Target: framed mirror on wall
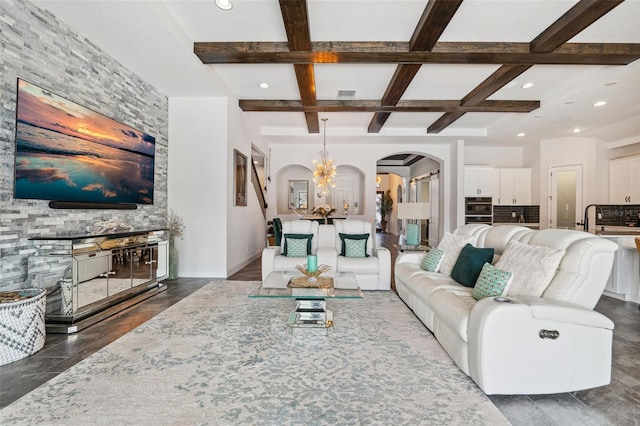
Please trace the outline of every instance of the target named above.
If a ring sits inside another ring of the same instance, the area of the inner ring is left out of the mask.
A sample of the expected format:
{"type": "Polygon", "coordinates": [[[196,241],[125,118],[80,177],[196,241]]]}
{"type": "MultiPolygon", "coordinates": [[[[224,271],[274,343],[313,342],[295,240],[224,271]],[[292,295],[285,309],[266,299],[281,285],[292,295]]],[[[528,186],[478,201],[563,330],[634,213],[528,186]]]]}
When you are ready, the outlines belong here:
{"type": "Polygon", "coordinates": [[[289,196],[289,209],[308,209],[308,180],[288,180],[289,196]]]}

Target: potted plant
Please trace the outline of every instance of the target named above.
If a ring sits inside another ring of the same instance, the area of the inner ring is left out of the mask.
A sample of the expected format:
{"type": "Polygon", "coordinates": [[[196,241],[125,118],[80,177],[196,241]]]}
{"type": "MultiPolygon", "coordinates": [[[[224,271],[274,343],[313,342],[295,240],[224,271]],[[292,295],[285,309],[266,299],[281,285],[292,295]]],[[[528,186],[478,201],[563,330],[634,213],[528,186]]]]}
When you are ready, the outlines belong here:
{"type": "Polygon", "coordinates": [[[383,233],[386,233],[387,220],[386,219],[388,214],[392,211],[393,205],[393,201],[390,190],[383,193],[379,202],[379,206],[381,217],[381,228],[383,233]]]}

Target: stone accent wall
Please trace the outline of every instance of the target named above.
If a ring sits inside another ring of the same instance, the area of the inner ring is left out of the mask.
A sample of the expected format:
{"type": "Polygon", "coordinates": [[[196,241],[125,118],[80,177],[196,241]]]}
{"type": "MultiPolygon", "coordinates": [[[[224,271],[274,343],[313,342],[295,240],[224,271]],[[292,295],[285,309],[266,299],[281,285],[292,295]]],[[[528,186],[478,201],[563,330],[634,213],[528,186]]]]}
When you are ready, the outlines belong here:
{"type": "Polygon", "coordinates": [[[140,229],[162,227],[167,209],[168,98],[110,57],[89,41],[48,12],[27,1],[19,0],[1,0],[0,5],[0,161],[0,291],[30,286],[33,275],[28,272],[28,257],[34,253],[29,237],[60,232],[85,231],[98,221],[122,221],[140,229]],[[138,210],[54,210],[49,208],[47,201],[13,199],[15,139],[15,114],[18,77],[24,79],[84,106],[156,137],[154,205],[138,206],[138,210]]]}

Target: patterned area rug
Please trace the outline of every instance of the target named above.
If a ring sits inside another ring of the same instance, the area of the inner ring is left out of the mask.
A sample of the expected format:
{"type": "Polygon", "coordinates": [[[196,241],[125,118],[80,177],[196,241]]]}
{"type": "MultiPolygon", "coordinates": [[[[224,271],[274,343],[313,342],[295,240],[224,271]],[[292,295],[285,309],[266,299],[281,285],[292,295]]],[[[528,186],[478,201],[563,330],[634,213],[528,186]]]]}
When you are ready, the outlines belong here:
{"type": "Polygon", "coordinates": [[[440,424],[455,425],[508,424],[507,420],[471,380],[460,371],[428,331],[393,292],[366,292],[364,300],[339,300],[330,302],[335,322],[334,331],[327,336],[320,329],[296,329],[291,335],[284,325],[295,301],[283,299],[251,299],[246,296],[258,283],[218,281],[213,282],[0,411],[0,424],[126,424],[235,425],[239,424],[278,425],[440,424]]]}

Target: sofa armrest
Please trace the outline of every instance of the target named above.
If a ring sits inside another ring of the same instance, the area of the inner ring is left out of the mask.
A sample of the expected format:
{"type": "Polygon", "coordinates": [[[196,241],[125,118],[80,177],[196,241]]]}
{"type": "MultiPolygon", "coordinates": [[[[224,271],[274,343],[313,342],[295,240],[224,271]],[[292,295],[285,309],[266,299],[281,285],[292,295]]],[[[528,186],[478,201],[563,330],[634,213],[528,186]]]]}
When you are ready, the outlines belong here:
{"type": "Polygon", "coordinates": [[[378,290],[390,290],[391,286],[391,257],[390,252],[387,248],[380,247],[374,250],[374,254],[378,259],[379,264],[378,265],[378,290]]]}
{"type": "Polygon", "coordinates": [[[396,264],[406,263],[410,263],[420,265],[425,256],[427,252],[415,251],[405,252],[399,254],[396,258],[396,264]]]}
{"type": "Polygon", "coordinates": [[[263,249],[261,261],[262,277],[263,282],[269,274],[273,271],[275,255],[276,256],[281,254],[281,246],[270,246],[263,249]]]}
{"type": "Polygon", "coordinates": [[[569,392],[608,384],[610,380],[613,323],[600,313],[572,304],[534,297],[513,297],[511,302],[496,302],[493,297],[478,301],[471,311],[468,324],[469,368],[471,378],[488,394],[536,394],[569,392]]]}

